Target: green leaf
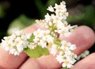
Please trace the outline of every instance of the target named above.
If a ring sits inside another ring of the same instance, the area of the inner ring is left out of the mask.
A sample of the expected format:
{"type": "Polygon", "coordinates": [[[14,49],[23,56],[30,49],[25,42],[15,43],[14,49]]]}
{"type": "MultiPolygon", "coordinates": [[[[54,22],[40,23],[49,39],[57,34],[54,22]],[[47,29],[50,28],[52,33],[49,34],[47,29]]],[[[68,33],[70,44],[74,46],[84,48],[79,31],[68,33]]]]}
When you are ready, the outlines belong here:
{"type": "Polygon", "coordinates": [[[20,15],[20,16],[11,22],[7,31],[7,32],[9,35],[13,33],[13,31],[18,30],[20,30],[28,26],[33,24],[34,22],[35,24],[35,20],[33,19],[31,19],[24,15],[20,15]]]}
{"type": "Polygon", "coordinates": [[[62,68],[60,69],[69,69],[66,67],[62,68]]]}
{"type": "Polygon", "coordinates": [[[27,48],[24,50],[28,56],[33,57],[31,58],[36,58],[40,57],[44,55],[48,55],[49,53],[48,49],[47,48],[43,48],[40,46],[35,47],[37,48],[31,49],[27,48]]]}
{"type": "Polygon", "coordinates": [[[30,37],[31,38],[27,40],[30,42],[33,42],[33,39],[36,37],[32,34],[30,37]]]}
{"type": "Polygon", "coordinates": [[[68,69],[66,66],[64,69],[68,69]]]}

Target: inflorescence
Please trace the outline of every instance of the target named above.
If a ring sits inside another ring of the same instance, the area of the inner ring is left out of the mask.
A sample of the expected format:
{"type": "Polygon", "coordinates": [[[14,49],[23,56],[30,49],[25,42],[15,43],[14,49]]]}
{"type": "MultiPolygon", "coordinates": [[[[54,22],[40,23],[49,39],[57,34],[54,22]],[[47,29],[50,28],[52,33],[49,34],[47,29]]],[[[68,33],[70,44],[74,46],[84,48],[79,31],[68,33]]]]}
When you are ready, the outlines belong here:
{"type": "MultiPolygon", "coordinates": [[[[49,6],[47,10],[50,12],[52,12],[52,14],[47,13],[45,16],[45,19],[41,20],[36,20],[36,23],[40,23],[43,24],[43,25],[46,29],[45,30],[41,29],[39,29],[30,34],[23,33],[23,31],[18,31],[13,33],[11,36],[5,37],[3,38],[1,43],[0,46],[11,54],[18,55],[23,51],[24,51],[25,48],[34,49],[38,46],[40,46],[42,48],[47,48],[50,54],[51,54],[56,57],[57,61],[60,63],[62,63],[62,67],[65,68],[71,68],[76,61],[78,57],[74,52],[75,48],[76,50],[76,45],[71,43],[59,38],[62,33],[63,36],[67,36],[72,33],[72,31],[78,26],[74,25],[76,26],[70,26],[72,25],[68,24],[66,20],[68,16],[68,14],[65,3],[63,0],[60,4],[61,5],[55,4],[55,6],[54,7],[50,6],[49,6]]],[[[81,54],[84,56],[86,55],[81,54]]],[[[87,56],[87,53],[86,54],[87,56]]]]}

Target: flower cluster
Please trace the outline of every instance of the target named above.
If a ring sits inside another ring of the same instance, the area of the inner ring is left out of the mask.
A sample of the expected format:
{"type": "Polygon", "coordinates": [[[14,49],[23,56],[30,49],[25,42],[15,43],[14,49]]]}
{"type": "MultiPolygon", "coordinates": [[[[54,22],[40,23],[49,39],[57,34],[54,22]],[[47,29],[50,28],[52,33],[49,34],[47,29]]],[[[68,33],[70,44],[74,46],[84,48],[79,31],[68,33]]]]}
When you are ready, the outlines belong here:
{"type": "Polygon", "coordinates": [[[55,4],[55,5],[53,8],[52,6],[48,7],[48,9],[47,10],[55,14],[48,15],[50,14],[48,12],[45,16],[45,18],[44,23],[46,28],[47,28],[54,32],[58,32],[59,34],[63,34],[65,36],[66,35],[67,37],[68,33],[69,35],[71,31],[76,27],[78,26],[72,26],[68,25],[67,21],[66,21],[68,14],[65,3],[63,0],[60,4],[60,5],[55,4]]]}
{"type": "Polygon", "coordinates": [[[2,44],[0,44],[2,48],[3,48],[11,54],[18,55],[25,49],[23,48],[26,48],[29,42],[28,41],[28,36],[21,32],[21,31],[18,31],[14,32],[11,36],[5,37],[4,36],[4,40],[3,38],[1,43],[2,44]]]}
{"type": "Polygon", "coordinates": [[[33,49],[37,46],[41,46],[43,48],[47,48],[47,44],[52,43],[53,43],[54,39],[55,38],[50,35],[50,31],[48,30],[44,30],[38,29],[37,31],[33,32],[32,36],[34,36],[34,38],[31,44],[30,42],[30,45],[28,47],[31,49],[33,49]]]}
{"type": "Polygon", "coordinates": [[[71,68],[72,66],[76,61],[77,55],[73,53],[75,52],[73,52],[76,48],[76,46],[75,45],[70,43],[71,42],[67,42],[63,40],[61,42],[61,46],[59,47],[59,51],[56,58],[61,64],[62,62],[62,67],[64,67],[71,68]]]}
{"type": "Polygon", "coordinates": [[[47,30],[40,30],[40,31],[38,30],[34,32],[35,37],[34,41],[33,39],[34,43],[36,42],[36,44],[40,45],[40,46],[48,48],[48,49],[51,55],[52,54],[54,56],[55,56],[59,63],[62,63],[62,67],[64,67],[71,68],[72,66],[76,61],[77,55],[73,53],[75,52],[73,52],[76,48],[77,47],[73,44],[71,44],[71,43],[64,40],[60,40],[59,38],[60,34],[65,35],[63,36],[68,36],[74,29],[75,28],[77,27],[75,26],[71,26],[67,23],[66,19],[67,19],[68,14],[65,3],[64,1],[60,3],[60,5],[55,4],[55,7],[50,6],[47,10],[53,13],[54,14],[49,15],[49,14],[48,12],[45,16],[45,19],[44,20],[40,20],[40,22],[38,19],[37,23],[41,23],[39,22],[43,23],[43,24],[46,29],[47,30]],[[46,35],[45,32],[47,31],[48,31],[46,35]],[[49,38],[46,38],[47,37],[49,38]]]}
{"type": "MultiPolygon", "coordinates": [[[[56,57],[57,61],[60,63],[62,63],[62,67],[65,68],[71,68],[74,63],[75,63],[77,58],[78,58],[76,54],[74,52],[75,48],[76,50],[76,45],[72,44],[71,43],[64,40],[62,40],[59,38],[61,34],[65,36],[67,36],[78,26],[72,26],[68,24],[66,20],[68,15],[68,14],[65,3],[63,0],[60,4],[60,5],[55,4],[55,5],[53,8],[52,6],[48,7],[47,11],[48,10],[53,13],[50,15],[48,12],[45,16],[45,19],[41,20],[37,20],[36,23],[42,23],[42,24],[46,29],[44,30],[42,29],[38,29],[35,31],[30,35],[31,34],[26,34],[21,31],[13,33],[11,36],[5,37],[4,38],[1,43],[2,44],[0,44],[2,48],[3,48],[11,54],[18,55],[27,48],[33,50],[39,46],[44,49],[44,48],[47,49],[48,49],[49,53],[56,57]]],[[[83,53],[82,56],[85,56],[83,53]]]]}

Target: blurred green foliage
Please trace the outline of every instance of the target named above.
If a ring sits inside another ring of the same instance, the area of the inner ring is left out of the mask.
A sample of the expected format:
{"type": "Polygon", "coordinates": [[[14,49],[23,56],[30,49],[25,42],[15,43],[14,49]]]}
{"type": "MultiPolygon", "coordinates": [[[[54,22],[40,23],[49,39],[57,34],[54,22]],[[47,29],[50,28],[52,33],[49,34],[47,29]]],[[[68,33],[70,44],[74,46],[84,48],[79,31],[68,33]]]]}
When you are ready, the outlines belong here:
{"type": "Polygon", "coordinates": [[[4,14],[4,9],[2,5],[0,5],[0,18],[2,18],[3,17],[5,13],[4,14]]]}
{"type": "Polygon", "coordinates": [[[82,11],[81,14],[69,15],[68,20],[67,18],[68,22],[72,23],[70,22],[74,23],[79,21],[83,22],[81,23],[88,26],[93,26],[95,23],[94,24],[95,20],[95,8],[94,7],[90,5],[90,6],[85,7],[82,11]]]}
{"type": "MultiPolygon", "coordinates": [[[[13,31],[22,29],[30,25],[35,22],[35,19],[31,19],[25,16],[26,15],[22,15],[20,16],[16,19],[11,22],[9,26],[8,31],[8,32],[6,33],[11,34],[13,31]]],[[[44,16],[47,12],[47,10],[46,10],[48,6],[53,5],[56,3],[60,2],[60,0],[48,0],[46,4],[45,4],[40,0],[34,0],[37,8],[39,12],[40,16],[40,18],[44,18],[44,16]]],[[[31,7],[31,9],[32,9],[32,8],[31,7]]]]}
{"type": "Polygon", "coordinates": [[[38,10],[39,10],[40,17],[43,18],[44,18],[45,13],[46,15],[47,10],[46,10],[48,6],[53,5],[56,3],[60,2],[62,0],[48,0],[45,5],[41,0],[34,0],[38,10]]]}
{"type": "Polygon", "coordinates": [[[5,16],[6,12],[5,11],[9,8],[9,4],[5,1],[4,2],[0,2],[0,18],[3,18],[5,16]]]}
{"type": "Polygon", "coordinates": [[[84,16],[82,20],[86,22],[84,23],[89,26],[93,25],[94,23],[95,25],[94,21],[95,23],[95,7],[91,6],[87,6],[89,7],[86,7],[84,12],[84,16]]]}
{"type": "Polygon", "coordinates": [[[22,15],[20,16],[16,19],[11,22],[9,26],[8,31],[7,33],[10,34],[12,34],[13,31],[20,30],[34,23],[35,21],[35,19],[31,19],[25,16],[26,15],[22,15]]]}
{"type": "MultiPolygon", "coordinates": [[[[91,4],[86,6],[85,7],[84,5],[83,10],[78,9],[76,10],[82,12],[80,13],[74,13],[74,15],[69,15],[68,19],[66,20],[70,23],[72,23],[76,24],[81,21],[82,23],[83,24],[89,26],[93,28],[95,28],[95,22],[94,24],[95,16],[95,7],[91,4]]],[[[8,31],[7,33],[9,34],[13,33],[11,32],[14,31],[18,29],[22,29],[32,24],[33,22],[34,24],[35,19],[34,19],[27,17],[22,13],[22,15],[21,15],[15,19],[13,20],[12,21],[9,26],[8,31]]],[[[47,12],[47,10],[46,10],[49,5],[55,5],[53,4],[58,3],[62,1],[63,0],[48,0],[44,2],[41,0],[34,0],[36,6],[38,11],[39,15],[40,18],[38,19],[40,19],[44,18],[44,16],[47,12]]],[[[0,17],[2,17],[6,14],[5,11],[5,4],[1,4],[0,2],[0,17]]],[[[75,6],[73,7],[72,5],[77,3],[78,0],[76,0],[76,2],[73,1],[75,0],[66,0],[67,3],[68,1],[67,6],[71,6],[67,8],[69,8],[69,9],[77,7],[76,8],[78,7],[75,6]]],[[[0,35],[4,34],[1,30],[0,32],[0,35]]],[[[75,10],[72,10],[72,12],[75,12],[75,10]]]]}

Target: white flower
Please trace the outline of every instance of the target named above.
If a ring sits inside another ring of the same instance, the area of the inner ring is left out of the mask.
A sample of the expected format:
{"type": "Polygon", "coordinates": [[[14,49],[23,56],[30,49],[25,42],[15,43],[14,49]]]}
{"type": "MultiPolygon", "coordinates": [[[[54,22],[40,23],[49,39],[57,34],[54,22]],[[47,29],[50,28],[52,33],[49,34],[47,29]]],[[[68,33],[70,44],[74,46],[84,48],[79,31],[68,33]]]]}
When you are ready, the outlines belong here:
{"type": "Polygon", "coordinates": [[[42,38],[44,34],[43,35],[44,31],[40,29],[37,30],[33,32],[33,33],[35,37],[42,38]]]}
{"type": "Polygon", "coordinates": [[[54,12],[54,8],[50,5],[47,9],[48,10],[51,12],[54,12]]]}
{"type": "Polygon", "coordinates": [[[50,48],[49,50],[51,55],[52,54],[54,57],[57,53],[57,47],[54,43],[50,48]]]}
{"type": "Polygon", "coordinates": [[[36,49],[34,48],[38,46],[34,43],[29,43],[28,48],[32,49],[36,49]]]}
{"type": "Polygon", "coordinates": [[[57,55],[56,58],[59,63],[62,63],[64,60],[62,55],[57,55]]]}
{"type": "Polygon", "coordinates": [[[41,46],[43,48],[47,48],[48,45],[46,44],[49,43],[47,44],[53,43],[54,39],[50,34],[50,31],[48,30],[44,30],[38,29],[37,31],[33,32],[33,33],[35,37],[33,40],[33,41],[36,45],[37,46],[41,46]]]}
{"type": "Polygon", "coordinates": [[[71,64],[67,61],[63,63],[62,66],[63,68],[68,67],[66,68],[71,68],[72,66],[72,64],[71,64]]]}
{"type": "Polygon", "coordinates": [[[51,20],[51,16],[47,13],[45,16],[45,20],[47,23],[51,20]]]}
{"type": "Polygon", "coordinates": [[[64,40],[61,41],[61,46],[57,49],[59,49],[59,52],[57,56],[56,57],[56,58],[59,63],[63,63],[62,64],[63,69],[64,67],[71,68],[76,61],[77,55],[73,53],[75,52],[73,52],[76,48],[77,47],[73,44],[71,44],[71,43],[64,40]]]}
{"type": "Polygon", "coordinates": [[[10,54],[19,55],[24,49],[25,48],[27,47],[28,43],[27,35],[26,35],[20,31],[16,31],[18,32],[14,32],[11,36],[5,37],[4,38],[1,43],[1,47],[5,49],[7,52],[8,50],[10,54]]]}
{"type": "Polygon", "coordinates": [[[89,55],[90,52],[87,50],[81,54],[82,58],[83,58],[89,55]]]}
{"type": "Polygon", "coordinates": [[[39,44],[42,48],[46,48],[47,46],[45,41],[41,40],[38,42],[38,46],[39,44]]]}
{"type": "Polygon", "coordinates": [[[81,59],[79,58],[84,58],[89,55],[90,52],[87,50],[85,51],[77,57],[77,60],[81,59]]]}
{"type": "Polygon", "coordinates": [[[63,0],[60,4],[61,5],[55,4],[55,6],[53,7],[51,6],[47,9],[51,12],[54,12],[54,14],[49,15],[48,13],[45,15],[44,24],[45,27],[51,30],[55,30],[53,31],[56,32],[60,34],[63,34],[65,36],[69,36],[71,34],[71,30],[72,32],[74,28],[75,30],[76,26],[72,26],[68,25],[67,21],[66,21],[68,14],[65,3],[63,0]]]}
{"type": "Polygon", "coordinates": [[[73,56],[73,58],[69,55],[65,56],[64,54],[64,58],[65,57],[63,61],[62,66],[63,67],[71,68],[76,61],[74,58],[73,56]]]}
{"type": "Polygon", "coordinates": [[[46,35],[42,40],[44,40],[49,43],[53,43],[54,39],[55,38],[50,35],[46,35]]]}

